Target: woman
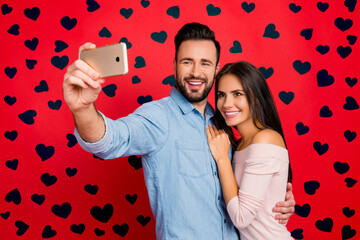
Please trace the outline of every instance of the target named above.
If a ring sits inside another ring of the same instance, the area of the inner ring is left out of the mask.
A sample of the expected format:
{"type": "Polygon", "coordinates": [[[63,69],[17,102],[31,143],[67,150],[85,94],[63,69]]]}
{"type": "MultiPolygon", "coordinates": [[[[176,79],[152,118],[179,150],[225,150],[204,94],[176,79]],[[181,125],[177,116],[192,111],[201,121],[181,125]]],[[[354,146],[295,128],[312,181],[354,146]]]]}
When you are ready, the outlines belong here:
{"type": "Polygon", "coordinates": [[[213,126],[207,128],[208,143],[213,156],[217,164],[225,202],[230,216],[234,224],[238,228],[242,240],[251,239],[292,239],[285,225],[278,223],[272,210],[273,205],[285,198],[287,180],[291,181],[291,169],[289,165],[289,159],[281,123],[270,91],[265,79],[256,67],[246,62],[238,62],[225,65],[217,76],[215,85],[216,119],[219,129],[213,126]],[[232,166],[228,153],[231,145],[235,151],[233,157],[232,166]],[[241,137],[238,141],[235,137],[231,127],[236,128],[241,137]]]}

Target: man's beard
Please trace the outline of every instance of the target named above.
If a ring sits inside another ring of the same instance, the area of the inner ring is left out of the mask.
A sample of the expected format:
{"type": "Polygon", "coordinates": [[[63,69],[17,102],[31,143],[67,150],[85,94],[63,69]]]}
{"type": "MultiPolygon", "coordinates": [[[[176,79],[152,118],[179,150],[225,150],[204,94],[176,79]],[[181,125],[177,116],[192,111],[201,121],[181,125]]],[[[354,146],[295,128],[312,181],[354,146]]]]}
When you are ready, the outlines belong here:
{"type": "Polygon", "coordinates": [[[190,77],[184,77],[183,81],[178,81],[177,79],[177,88],[182,95],[191,103],[201,102],[207,98],[210,91],[214,83],[214,80],[211,85],[206,85],[208,84],[208,80],[204,78],[190,77]],[[195,96],[195,93],[199,93],[199,90],[190,90],[193,94],[187,92],[186,84],[187,84],[186,80],[200,80],[204,81],[205,88],[201,95],[196,94],[195,96]]]}

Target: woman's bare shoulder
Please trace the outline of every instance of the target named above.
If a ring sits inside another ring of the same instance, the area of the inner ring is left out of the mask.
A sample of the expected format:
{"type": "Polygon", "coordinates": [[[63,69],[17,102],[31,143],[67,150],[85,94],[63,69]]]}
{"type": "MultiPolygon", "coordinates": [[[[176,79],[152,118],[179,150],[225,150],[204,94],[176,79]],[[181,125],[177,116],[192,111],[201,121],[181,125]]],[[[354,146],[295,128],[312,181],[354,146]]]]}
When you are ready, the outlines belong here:
{"type": "Polygon", "coordinates": [[[264,129],[255,134],[251,141],[251,144],[258,143],[272,144],[275,145],[285,148],[286,148],[285,143],[283,138],[279,133],[274,130],[270,129],[264,129]]]}

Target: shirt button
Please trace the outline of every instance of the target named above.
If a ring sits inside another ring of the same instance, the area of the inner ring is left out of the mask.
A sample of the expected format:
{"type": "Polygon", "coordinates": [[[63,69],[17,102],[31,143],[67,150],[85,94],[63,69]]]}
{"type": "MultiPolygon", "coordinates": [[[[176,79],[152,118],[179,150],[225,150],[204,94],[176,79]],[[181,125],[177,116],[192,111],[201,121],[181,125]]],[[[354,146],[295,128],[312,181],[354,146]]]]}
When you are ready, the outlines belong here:
{"type": "Polygon", "coordinates": [[[215,177],[217,174],[215,171],[214,173],[215,177]]]}
{"type": "Polygon", "coordinates": [[[218,200],[220,200],[220,196],[218,196],[218,200]]]}
{"type": "Polygon", "coordinates": [[[224,223],[226,223],[226,219],[224,219],[224,223]]]}

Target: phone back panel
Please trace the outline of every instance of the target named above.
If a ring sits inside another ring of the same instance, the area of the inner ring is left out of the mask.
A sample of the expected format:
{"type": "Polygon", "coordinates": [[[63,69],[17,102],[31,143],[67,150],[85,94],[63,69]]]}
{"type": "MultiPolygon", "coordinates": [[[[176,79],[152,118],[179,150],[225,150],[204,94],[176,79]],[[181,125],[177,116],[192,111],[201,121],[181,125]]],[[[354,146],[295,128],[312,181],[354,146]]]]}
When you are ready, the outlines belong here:
{"type": "Polygon", "coordinates": [[[93,49],[85,50],[81,51],[80,55],[80,59],[84,61],[98,72],[99,72],[102,78],[104,78],[119,75],[123,75],[128,73],[128,69],[127,50],[125,43],[114,44],[100,47],[93,49]]]}

